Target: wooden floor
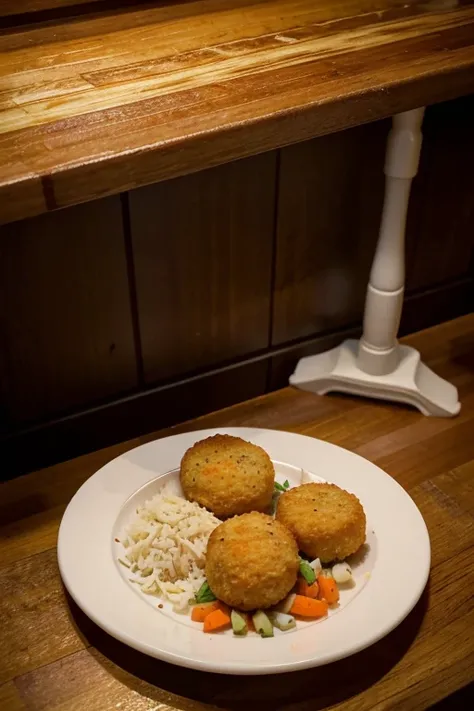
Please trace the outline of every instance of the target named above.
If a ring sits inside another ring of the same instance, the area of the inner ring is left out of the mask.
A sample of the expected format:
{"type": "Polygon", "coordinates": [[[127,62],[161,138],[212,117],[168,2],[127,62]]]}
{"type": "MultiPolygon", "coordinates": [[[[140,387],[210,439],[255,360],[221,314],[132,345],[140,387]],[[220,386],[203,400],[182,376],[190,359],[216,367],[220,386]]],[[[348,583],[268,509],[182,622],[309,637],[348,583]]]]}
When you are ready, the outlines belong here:
{"type": "Polygon", "coordinates": [[[59,20],[6,31],[0,40],[0,221],[6,222],[196,170],[393,114],[397,111],[460,96],[474,90],[474,7],[471,2],[442,1],[366,0],[192,0],[89,15],[73,20],[59,20]]]}
{"type": "MultiPolygon", "coordinates": [[[[473,605],[474,561],[474,314],[405,339],[420,349],[427,363],[458,386],[463,410],[456,419],[427,418],[402,406],[338,396],[321,397],[288,388],[137,441],[129,442],[46,469],[4,484],[1,489],[0,638],[0,709],[7,711],[46,710],[51,711],[114,711],[118,708],[136,711],[312,711],[327,708],[349,711],[420,710],[462,689],[474,679],[473,605]],[[147,658],[112,640],[91,623],[65,595],[58,574],[55,550],[59,523],[66,505],[79,486],[103,464],[136,444],[159,436],[197,428],[242,425],[283,429],[327,440],[358,453],[382,467],[408,490],[428,523],[432,547],[432,570],[429,585],[419,604],[398,629],[375,646],[346,661],[318,670],[271,678],[235,679],[178,669],[147,658]]],[[[467,709],[467,697],[461,696],[447,709],[467,709]]]]}

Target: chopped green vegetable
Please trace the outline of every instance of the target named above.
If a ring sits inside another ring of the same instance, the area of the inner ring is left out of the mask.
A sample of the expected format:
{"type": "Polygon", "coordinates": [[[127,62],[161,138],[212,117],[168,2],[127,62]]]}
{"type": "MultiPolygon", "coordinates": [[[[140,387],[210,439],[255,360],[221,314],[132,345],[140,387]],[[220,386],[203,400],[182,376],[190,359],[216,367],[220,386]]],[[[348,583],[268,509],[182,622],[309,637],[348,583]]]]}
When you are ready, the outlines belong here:
{"type": "Polygon", "coordinates": [[[215,601],[217,599],[206,581],[202,585],[196,594],[195,599],[198,604],[203,603],[215,601]]]}
{"type": "Polygon", "coordinates": [[[286,480],[283,484],[283,485],[276,481],[274,483],[275,489],[280,492],[284,493],[290,486],[290,484],[288,480],[286,480]]]}
{"type": "Polygon", "coordinates": [[[256,630],[261,636],[265,638],[274,636],[273,627],[272,623],[268,617],[263,611],[259,610],[252,617],[253,622],[256,630]]]}
{"type": "Polygon", "coordinates": [[[300,572],[308,584],[311,585],[315,582],[316,578],[314,570],[308,562],[300,557],[300,572]]]}
{"type": "Polygon", "coordinates": [[[288,480],[285,480],[284,484],[283,485],[284,489],[288,489],[290,486],[290,484],[288,480]]]}
{"type": "Polygon", "coordinates": [[[246,635],[248,631],[248,627],[246,617],[237,611],[232,609],[231,614],[231,622],[234,635],[242,636],[246,635]]]}
{"type": "Polygon", "coordinates": [[[275,515],[278,503],[279,496],[280,496],[279,492],[275,491],[274,492],[272,496],[272,499],[270,507],[270,515],[275,515]]]}

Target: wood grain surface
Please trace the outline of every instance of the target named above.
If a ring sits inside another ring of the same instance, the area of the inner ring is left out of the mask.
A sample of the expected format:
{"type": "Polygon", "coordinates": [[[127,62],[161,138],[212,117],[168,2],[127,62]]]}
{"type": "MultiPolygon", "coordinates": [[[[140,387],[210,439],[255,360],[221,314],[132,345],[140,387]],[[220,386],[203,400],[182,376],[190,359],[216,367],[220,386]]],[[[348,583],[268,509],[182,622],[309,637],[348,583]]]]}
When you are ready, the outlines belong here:
{"type": "Polygon", "coordinates": [[[456,97],[474,90],[474,8],[471,2],[376,0],[195,0],[134,9],[115,14],[111,11],[9,31],[0,38],[0,166],[1,220],[8,221],[205,168],[382,117],[403,109],[456,97]]]}
{"type": "Polygon", "coordinates": [[[0,424],[10,427],[96,401],[121,391],[125,393],[137,385],[137,367],[130,309],[129,291],[120,199],[116,196],[73,207],[70,211],[61,211],[2,227],[0,234],[0,424]]]}
{"type": "Polygon", "coordinates": [[[235,162],[193,175],[143,188],[130,193],[130,221],[137,290],[138,311],[145,382],[152,383],[251,354],[269,346],[271,307],[277,152],[268,152],[259,156],[235,162]]]}
{"type": "Polygon", "coordinates": [[[450,112],[446,103],[428,108],[423,124],[423,143],[419,171],[414,183],[409,207],[407,227],[407,290],[423,288],[469,272],[474,239],[474,172],[470,169],[474,158],[474,94],[450,103],[450,112]],[[456,200],[456,209],[449,209],[452,200],[456,200]],[[455,243],[460,247],[452,249],[455,243]]]}
{"type": "Polygon", "coordinates": [[[276,345],[361,322],[370,269],[378,236],[384,189],[383,170],[385,147],[390,121],[381,121],[351,129],[283,149],[281,153],[278,211],[272,344],[276,345]]]}
{"type": "Polygon", "coordinates": [[[474,680],[473,604],[474,568],[474,316],[468,316],[410,337],[407,341],[419,348],[428,364],[459,387],[462,411],[455,419],[427,418],[406,407],[345,397],[321,397],[288,388],[138,440],[131,441],[4,483],[1,490],[0,635],[0,707],[6,711],[117,711],[316,711],[329,708],[350,711],[420,711],[457,692],[454,702],[443,709],[468,709],[468,684],[474,680]],[[242,679],[201,673],[174,667],[146,657],[113,640],[86,618],[65,593],[58,574],[55,545],[61,514],[78,487],[103,464],[129,448],[147,440],[197,428],[243,425],[282,429],[320,438],[350,449],[381,466],[408,490],[423,514],[431,536],[432,566],[429,583],[419,603],[401,625],[382,641],[351,658],[322,668],[283,676],[242,679]]]}

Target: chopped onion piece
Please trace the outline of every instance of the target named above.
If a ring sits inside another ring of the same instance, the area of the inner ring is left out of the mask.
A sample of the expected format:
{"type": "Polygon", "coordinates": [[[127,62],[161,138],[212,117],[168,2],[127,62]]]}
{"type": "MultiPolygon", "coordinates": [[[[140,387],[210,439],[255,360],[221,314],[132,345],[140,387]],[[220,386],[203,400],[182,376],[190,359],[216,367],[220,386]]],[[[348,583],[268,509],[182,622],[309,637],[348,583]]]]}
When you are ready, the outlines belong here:
{"type": "Polygon", "coordinates": [[[294,617],[290,615],[280,612],[269,612],[268,616],[273,625],[283,632],[290,629],[296,627],[296,622],[294,617]]]}
{"type": "Polygon", "coordinates": [[[275,606],[274,610],[286,614],[288,614],[294,603],[296,596],[294,593],[290,593],[285,599],[275,606]]]}
{"type": "Polygon", "coordinates": [[[312,567],[316,577],[316,579],[321,572],[322,568],[321,562],[319,558],[317,558],[310,562],[310,566],[312,567]]]}
{"type": "Polygon", "coordinates": [[[333,566],[332,571],[332,576],[337,584],[342,584],[349,583],[352,579],[352,571],[348,563],[344,562],[343,563],[339,563],[333,566]]]}

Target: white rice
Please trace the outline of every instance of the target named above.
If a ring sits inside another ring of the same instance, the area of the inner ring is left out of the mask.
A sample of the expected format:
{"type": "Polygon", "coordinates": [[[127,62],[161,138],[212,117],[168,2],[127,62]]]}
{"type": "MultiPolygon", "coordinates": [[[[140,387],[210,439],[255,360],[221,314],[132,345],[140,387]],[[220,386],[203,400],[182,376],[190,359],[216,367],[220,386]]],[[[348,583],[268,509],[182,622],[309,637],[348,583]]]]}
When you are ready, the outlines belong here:
{"type": "Polygon", "coordinates": [[[143,593],[159,596],[170,602],[176,612],[187,612],[191,601],[205,580],[204,568],[206,552],[209,535],[221,522],[211,513],[197,504],[188,501],[172,492],[170,487],[166,486],[163,490],[137,510],[136,516],[128,526],[121,541],[125,549],[125,561],[134,576],[131,580],[139,584],[143,593]]]}

